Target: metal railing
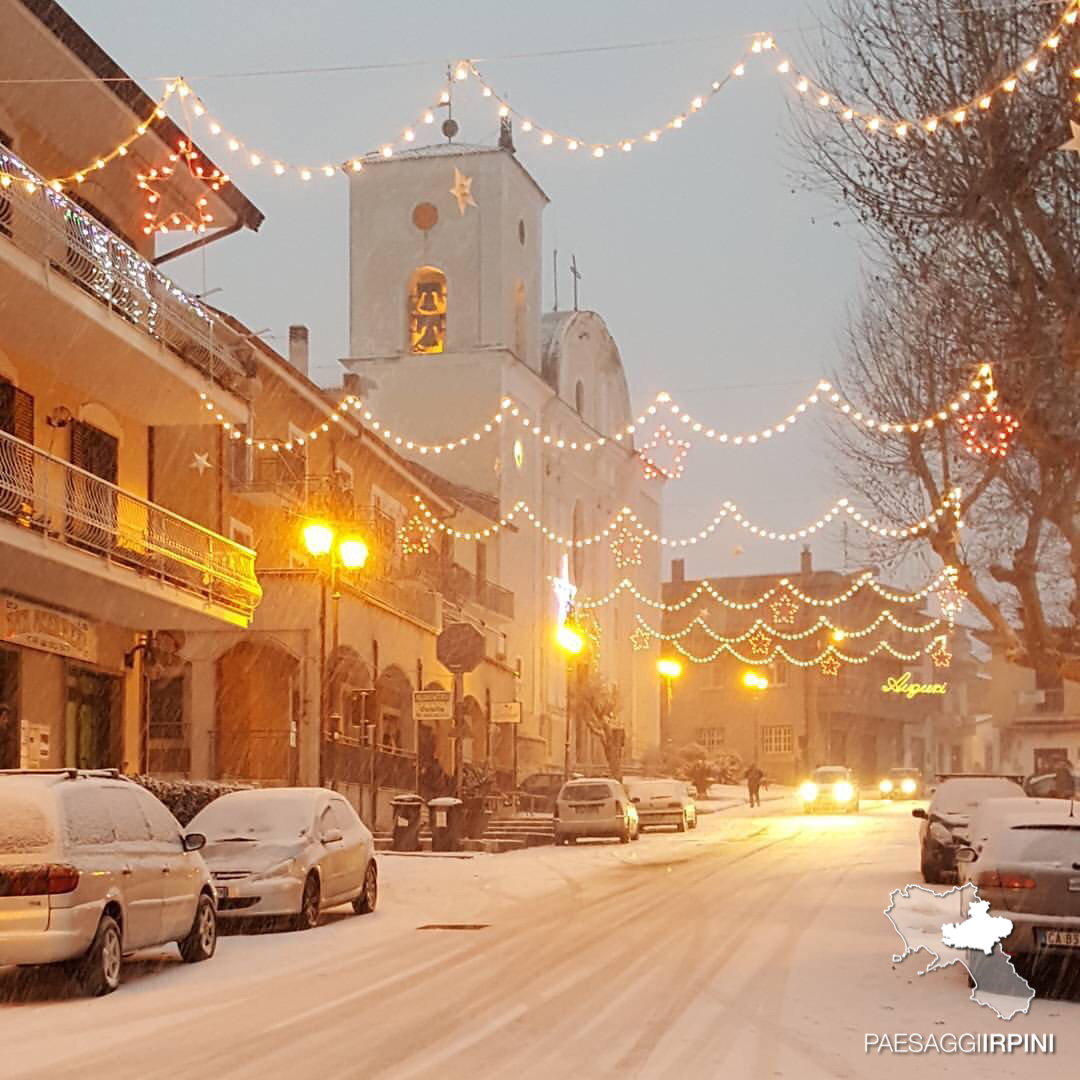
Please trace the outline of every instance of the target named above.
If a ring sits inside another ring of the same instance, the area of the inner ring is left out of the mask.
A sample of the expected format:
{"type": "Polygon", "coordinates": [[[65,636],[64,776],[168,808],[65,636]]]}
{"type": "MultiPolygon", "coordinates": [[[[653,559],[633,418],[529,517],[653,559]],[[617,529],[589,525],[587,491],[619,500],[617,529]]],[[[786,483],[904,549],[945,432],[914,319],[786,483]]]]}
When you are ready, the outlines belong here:
{"type": "Polygon", "coordinates": [[[231,470],[230,483],[233,490],[239,493],[263,493],[277,495],[281,500],[292,503],[301,503],[305,498],[305,476],[306,462],[304,456],[294,451],[282,450],[274,455],[255,455],[248,459],[246,468],[231,470]]]}
{"type": "Polygon", "coordinates": [[[412,790],[416,788],[416,753],[385,747],[374,748],[357,740],[342,736],[323,739],[323,780],[360,784],[370,784],[373,778],[376,787],[412,790]]]}
{"type": "Polygon", "coordinates": [[[110,309],[222,386],[244,397],[245,360],[251,349],[241,336],[214,315],[199,299],[181,290],[150,262],[71,199],[47,186],[39,175],[9,149],[0,146],[0,170],[11,182],[0,189],[0,234],[32,256],[43,260],[110,309]]]}
{"type": "Polygon", "coordinates": [[[0,431],[0,516],[61,543],[79,548],[159,580],[250,619],[262,593],[255,575],[255,552],[6,433],[0,431]]]}

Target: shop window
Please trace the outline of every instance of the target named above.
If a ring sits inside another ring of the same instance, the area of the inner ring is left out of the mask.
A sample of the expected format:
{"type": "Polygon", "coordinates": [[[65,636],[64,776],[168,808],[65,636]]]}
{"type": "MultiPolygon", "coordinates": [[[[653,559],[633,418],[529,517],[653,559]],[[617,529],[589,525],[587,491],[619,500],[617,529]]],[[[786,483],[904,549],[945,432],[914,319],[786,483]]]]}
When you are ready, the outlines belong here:
{"type": "Polygon", "coordinates": [[[408,300],[408,314],[410,351],[415,354],[436,354],[444,352],[447,314],[447,283],[445,273],[433,267],[424,267],[417,270],[410,280],[408,300]]]}
{"type": "Polygon", "coordinates": [[[792,727],[788,725],[774,725],[762,727],[762,751],[766,754],[788,754],[792,752],[793,743],[792,736],[792,727]]]}

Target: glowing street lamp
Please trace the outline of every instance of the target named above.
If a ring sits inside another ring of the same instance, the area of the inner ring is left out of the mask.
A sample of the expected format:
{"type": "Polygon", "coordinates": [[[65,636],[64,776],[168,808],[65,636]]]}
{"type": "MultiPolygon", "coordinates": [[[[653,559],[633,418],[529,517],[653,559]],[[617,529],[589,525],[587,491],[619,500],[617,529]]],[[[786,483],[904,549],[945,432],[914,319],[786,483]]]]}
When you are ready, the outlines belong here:
{"type": "Polygon", "coordinates": [[[334,532],[330,525],[319,521],[313,521],[306,524],[302,530],[305,546],[310,554],[316,557],[323,557],[331,551],[334,539],[334,532]]]}
{"type": "Polygon", "coordinates": [[[584,636],[574,625],[567,621],[557,627],[555,637],[558,647],[569,656],[577,656],[583,651],[585,643],[584,636]]]}
{"type": "Polygon", "coordinates": [[[670,740],[669,731],[673,681],[682,674],[683,668],[681,662],[674,657],[668,656],[659,658],[656,665],[657,671],[661,678],[660,697],[660,724],[661,746],[665,748],[670,740]]]}
{"type": "Polygon", "coordinates": [[[345,538],[339,545],[338,552],[342,565],[348,569],[358,569],[363,567],[367,560],[369,552],[367,545],[362,539],[355,537],[345,538]]]}
{"type": "Polygon", "coordinates": [[[748,670],[742,674],[742,682],[745,687],[752,690],[764,690],[768,688],[769,684],[768,679],[765,675],[753,670],[748,670]]]}
{"type": "Polygon", "coordinates": [[[678,678],[682,673],[682,664],[676,659],[669,657],[662,657],[657,662],[657,670],[660,675],[666,679],[678,678]]]}

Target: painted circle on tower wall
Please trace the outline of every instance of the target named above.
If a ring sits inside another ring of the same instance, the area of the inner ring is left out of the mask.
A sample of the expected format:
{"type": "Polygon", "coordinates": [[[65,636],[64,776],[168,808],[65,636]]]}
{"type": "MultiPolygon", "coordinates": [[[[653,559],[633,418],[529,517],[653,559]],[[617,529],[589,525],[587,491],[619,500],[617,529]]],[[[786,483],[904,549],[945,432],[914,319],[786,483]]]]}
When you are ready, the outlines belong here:
{"type": "Polygon", "coordinates": [[[438,210],[433,204],[426,202],[415,205],[411,218],[415,226],[422,231],[427,231],[434,227],[438,220],[438,210]]]}
{"type": "Polygon", "coordinates": [[[526,228],[523,219],[519,219],[518,228],[518,235],[519,243],[524,246],[526,238],[526,228]]]}

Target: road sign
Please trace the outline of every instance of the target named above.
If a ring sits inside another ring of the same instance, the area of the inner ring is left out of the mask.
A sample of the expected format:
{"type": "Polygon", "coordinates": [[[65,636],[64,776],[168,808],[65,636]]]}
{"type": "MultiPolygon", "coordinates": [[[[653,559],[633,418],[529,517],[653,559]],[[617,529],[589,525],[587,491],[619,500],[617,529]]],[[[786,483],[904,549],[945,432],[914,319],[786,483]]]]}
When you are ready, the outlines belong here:
{"type": "Polygon", "coordinates": [[[412,699],[413,716],[415,720],[424,721],[447,721],[453,718],[453,707],[452,692],[448,690],[425,690],[413,692],[412,699]]]}
{"type": "Polygon", "coordinates": [[[491,722],[499,724],[521,724],[521,703],[517,701],[509,702],[493,702],[491,706],[491,722]]]}
{"type": "Polygon", "coordinates": [[[444,667],[457,675],[473,671],[484,658],[485,642],[483,634],[469,623],[453,623],[446,627],[437,637],[437,657],[444,667]]]}

